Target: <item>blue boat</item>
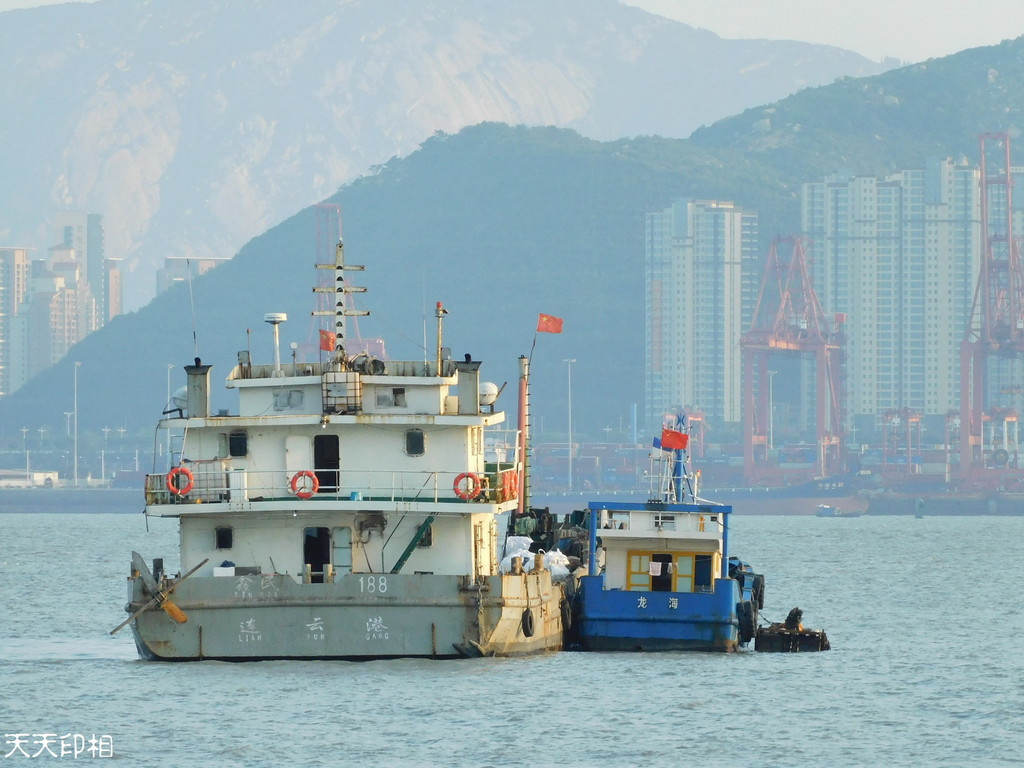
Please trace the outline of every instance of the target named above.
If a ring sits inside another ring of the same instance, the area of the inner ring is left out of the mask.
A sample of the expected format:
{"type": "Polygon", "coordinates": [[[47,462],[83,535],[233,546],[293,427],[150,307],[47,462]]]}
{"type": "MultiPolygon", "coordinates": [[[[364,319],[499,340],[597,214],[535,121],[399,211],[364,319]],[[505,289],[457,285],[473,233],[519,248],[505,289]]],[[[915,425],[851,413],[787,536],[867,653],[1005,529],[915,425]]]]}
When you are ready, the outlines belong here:
{"type": "Polygon", "coordinates": [[[579,648],[590,651],[733,651],[745,646],[757,634],[758,612],[763,605],[764,578],[728,552],[730,506],[699,499],[693,477],[685,471],[685,438],[685,433],[667,429],[655,444],[660,469],[659,494],[647,502],[591,502],[586,509],[589,520],[589,546],[586,575],[579,578],[574,596],[573,628],[579,648]]]}

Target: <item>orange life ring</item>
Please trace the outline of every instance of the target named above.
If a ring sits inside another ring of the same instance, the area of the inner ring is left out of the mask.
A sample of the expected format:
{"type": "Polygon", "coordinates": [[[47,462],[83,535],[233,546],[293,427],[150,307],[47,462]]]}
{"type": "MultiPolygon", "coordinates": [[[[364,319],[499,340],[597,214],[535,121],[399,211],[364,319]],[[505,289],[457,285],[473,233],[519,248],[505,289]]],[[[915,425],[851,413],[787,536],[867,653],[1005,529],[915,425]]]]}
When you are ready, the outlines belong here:
{"type": "Polygon", "coordinates": [[[319,482],[315,474],[311,471],[307,470],[303,470],[295,474],[291,480],[291,489],[298,498],[305,500],[310,498],[319,490],[319,482]],[[308,488],[304,486],[300,491],[299,484],[303,478],[308,478],[311,482],[308,488]]]}
{"type": "Polygon", "coordinates": [[[482,487],[482,483],[480,477],[474,473],[470,472],[463,472],[455,478],[454,485],[454,492],[459,499],[468,501],[474,499],[480,494],[482,487]],[[464,489],[463,487],[463,480],[469,481],[464,489]]]}
{"type": "Polygon", "coordinates": [[[508,470],[502,473],[502,486],[503,500],[512,500],[518,498],[519,488],[519,472],[516,470],[508,470]]]}
{"type": "Polygon", "coordinates": [[[166,481],[166,486],[171,494],[182,496],[188,494],[193,487],[194,483],[194,479],[192,473],[187,467],[181,466],[177,466],[168,473],[166,481]],[[180,474],[186,478],[186,482],[184,486],[179,486],[176,479],[180,474]]]}

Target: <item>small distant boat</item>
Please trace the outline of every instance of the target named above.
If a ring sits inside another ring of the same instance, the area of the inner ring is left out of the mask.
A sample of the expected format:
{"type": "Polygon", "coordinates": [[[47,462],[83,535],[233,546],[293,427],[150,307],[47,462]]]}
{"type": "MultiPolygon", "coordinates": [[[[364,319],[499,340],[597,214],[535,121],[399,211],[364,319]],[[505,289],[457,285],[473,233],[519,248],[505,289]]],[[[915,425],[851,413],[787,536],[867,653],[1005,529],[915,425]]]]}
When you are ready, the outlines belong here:
{"type": "Polygon", "coordinates": [[[678,422],[665,431],[656,447],[659,494],[647,502],[591,502],[587,507],[589,542],[586,575],[579,577],[573,596],[573,630],[583,651],[639,650],[644,651],[735,651],[757,635],[758,613],[764,601],[764,578],[728,552],[730,506],[698,499],[694,478],[685,471],[684,453],[688,437],[678,422]]]}
{"type": "Polygon", "coordinates": [[[815,514],[817,517],[830,518],[853,518],[861,516],[859,512],[845,511],[835,506],[822,504],[817,507],[815,514]]]}

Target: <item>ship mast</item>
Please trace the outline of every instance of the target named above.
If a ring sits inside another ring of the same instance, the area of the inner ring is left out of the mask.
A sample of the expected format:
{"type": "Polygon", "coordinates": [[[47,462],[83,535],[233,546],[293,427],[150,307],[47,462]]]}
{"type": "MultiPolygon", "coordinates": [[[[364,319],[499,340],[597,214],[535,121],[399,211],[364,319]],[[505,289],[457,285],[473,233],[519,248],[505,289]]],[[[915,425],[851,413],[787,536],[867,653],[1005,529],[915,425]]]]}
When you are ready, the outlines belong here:
{"type": "Polygon", "coordinates": [[[331,269],[335,271],[334,287],[326,286],[317,286],[312,289],[316,293],[335,293],[335,310],[318,310],[313,312],[313,316],[334,316],[334,332],[335,336],[334,353],[334,360],[346,365],[345,343],[347,336],[346,317],[366,316],[371,313],[367,310],[348,309],[349,295],[355,293],[364,293],[368,290],[364,287],[347,285],[344,275],[344,271],[365,271],[365,265],[345,265],[344,260],[344,249],[343,242],[340,238],[336,247],[335,264],[316,264],[317,269],[331,269]]]}

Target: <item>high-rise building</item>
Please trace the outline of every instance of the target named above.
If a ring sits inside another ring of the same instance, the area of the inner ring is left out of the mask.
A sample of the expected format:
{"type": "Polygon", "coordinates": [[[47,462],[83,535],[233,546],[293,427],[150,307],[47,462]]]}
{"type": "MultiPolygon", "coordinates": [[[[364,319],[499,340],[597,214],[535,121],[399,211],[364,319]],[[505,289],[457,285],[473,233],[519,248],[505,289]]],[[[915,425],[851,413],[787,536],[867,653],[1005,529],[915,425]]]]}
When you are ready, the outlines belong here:
{"type": "Polygon", "coordinates": [[[741,422],[741,364],[739,340],[750,321],[759,273],[757,213],[745,212],[731,202],[681,199],[665,210],[646,215],[646,419],[651,428],[660,424],[664,414],[691,407],[703,410],[706,419],[717,424],[741,422]]]}
{"type": "Polygon", "coordinates": [[[116,262],[106,258],[102,215],[77,211],[63,211],[55,214],[56,246],[74,249],[75,254],[84,267],[84,272],[80,279],[88,283],[96,300],[100,328],[119,313],[122,302],[120,273],[116,262]]]}
{"type": "Polygon", "coordinates": [[[905,170],[881,179],[838,173],[820,181],[802,185],[802,228],[810,243],[813,283],[825,313],[846,313],[849,413],[867,426],[887,410],[908,408],[926,415],[940,415],[959,408],[960,371],[959,354],[980,265],[980,209],[978,169],[963,162],[930,157],[922,170],[905,170]]]}
{"type": "Polygon", "coordinates": [[[16,318],[28,292],[31,266],[30,250],[26,248],[0,248],[0,396],[7,394],[21,384],[12,381],[12,374],[18,367],[16,356],[21,346],[16,343],[16,318]]]}
{"type": "Polygon", "coordinates": [[[48,249],[46,259],[32,259],[28,248],[0,248],[0,397],[13,393],[30,379],[58,361],[77,343],[121,312],[122,300],[119,260],[104,258],[102,219],[101,215],[78,212],[59,212],[54,217],[56,243],[48,249]]]}

